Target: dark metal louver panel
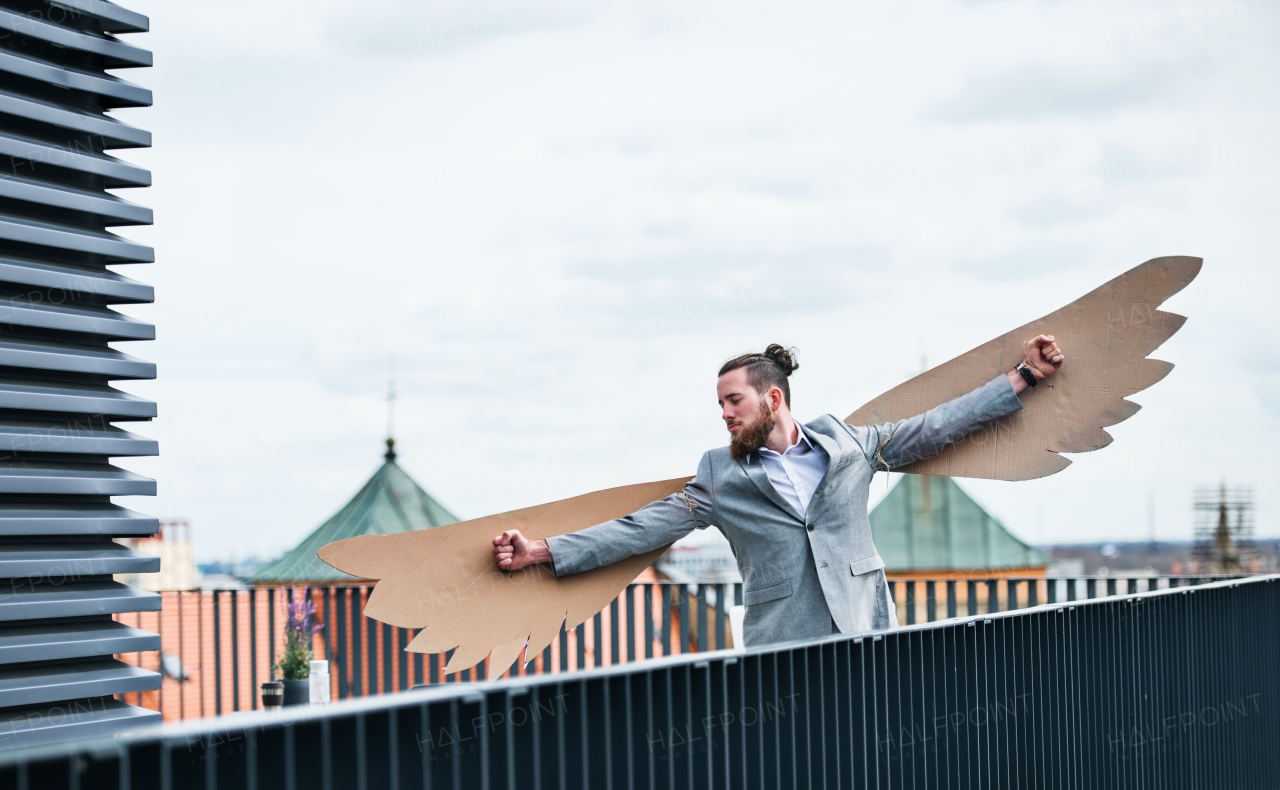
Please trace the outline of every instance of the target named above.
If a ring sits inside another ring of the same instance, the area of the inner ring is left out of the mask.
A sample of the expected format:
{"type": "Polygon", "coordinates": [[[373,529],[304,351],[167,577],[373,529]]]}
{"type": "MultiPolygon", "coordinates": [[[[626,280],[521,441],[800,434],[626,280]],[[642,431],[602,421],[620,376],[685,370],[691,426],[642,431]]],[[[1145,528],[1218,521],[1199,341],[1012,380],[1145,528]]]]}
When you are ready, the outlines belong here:
{"type": "Polygon", "coordinates": [[[124,703],[112,697],[78,698],[67,702],[0,709],[0,751],[105,736],[127,731],[135,731],[158,725],[161,717],[159,713],[124,703]]]}
{"type": "Polygon", "coordinates": [[[152,91],[112,72],[152,65],[152,53],[118,39],[116,34],[147,31],[147,18],[103,0],[0,0],[0,157],[9,163],[0,176],[0,493],[0,750],[118,732],[158,723],[158,714],[125,704],[117,695],[158,689],[161,676],[113,657],[159,649],[159,636],[114,621],[117,614],[160,610],[160,595],[115,582],[112,575],[156,572],[159,558],[118,544],[112,538],[154,535],[158,520],[112,504],[111,496],[154,495],[155,481],[116,466],[111,459],[157,454],[157,442],[113,423],[149,420],[156,415],[155,403],[114,388],[113,381],[155,378],[155,365],[111,345],[155,339],[154,327],[115,308],[153,301],[153,289],[108,267],[155,260],[153,249],[114,232],[115,227],[151,224],[152,210],[107,190],[150,185],[150,171],[113,156],[111,150],[150,146],[151,134],[111,117],[112,108],[149,106],[152,91]]]}
{"type": "Polygon", "coordinates": [[[160,650],[160,636],[105,618],[95,622],[82,619],[32,623],[0,628],[0,666],[39,661],[51,661],[160,650]]]}
{"type": "Polygon", "coordinates": [[[85,502],[73,501],[37,502],[5,501],[0,497],[0,536],[92,535],[125,536],[131,537],[156,534],[159,520],[107,502],[85,502]]]}
{"type": "Polygon", "coordinates": [[[0,708],[62,701],[68,699],[106,696],[158,689],[160,685],[160,674],[109,658],[57,663],[43,662],[32,665],[26,664],[15,667],[0,667],[0,708]]]}

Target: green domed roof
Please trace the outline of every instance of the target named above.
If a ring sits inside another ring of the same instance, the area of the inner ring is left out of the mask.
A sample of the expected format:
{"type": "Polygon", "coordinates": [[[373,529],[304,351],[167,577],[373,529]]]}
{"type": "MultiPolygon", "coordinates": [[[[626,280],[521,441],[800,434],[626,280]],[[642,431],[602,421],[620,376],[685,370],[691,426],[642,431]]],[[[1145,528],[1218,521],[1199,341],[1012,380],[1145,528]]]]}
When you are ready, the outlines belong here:
{"type": "Polygon", "coordinates": [[[361,535],[390,534],[425,529],[457,522],[458,518],[438,503],[395,462],[394,442],[389,440],[384,463],[347,504],[278,560],[250,577],[250,583],[262,585],[293,583],[327,584],[353,582],[355,578],[333,568],[319,559],[316,551],[332,542],[361,535]]]}
{"type": "Polygon", "coordinates": [[[999,569],[1042,567],[1050,564],[1047,557],[1015,536],[998,520],[983,509],[950,477],[906,474],[869,515],[875,546],[886,564],[886,572],[999,569]]]}

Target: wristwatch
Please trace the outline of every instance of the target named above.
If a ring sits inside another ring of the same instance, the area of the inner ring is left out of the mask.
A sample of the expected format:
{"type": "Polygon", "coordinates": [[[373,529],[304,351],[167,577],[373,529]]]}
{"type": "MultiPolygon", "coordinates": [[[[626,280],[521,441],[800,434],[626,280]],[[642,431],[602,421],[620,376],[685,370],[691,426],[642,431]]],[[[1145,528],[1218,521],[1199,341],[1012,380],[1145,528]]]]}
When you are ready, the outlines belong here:
{"type": "Polygon", "coordinates": [[[1038,381],[1034,373],[1028,365],[1024,362],[1018,365],[1015,369],[1022,377],[1026,382],[1028,386],[1033,388],[1037,386],[1038,381]]]}

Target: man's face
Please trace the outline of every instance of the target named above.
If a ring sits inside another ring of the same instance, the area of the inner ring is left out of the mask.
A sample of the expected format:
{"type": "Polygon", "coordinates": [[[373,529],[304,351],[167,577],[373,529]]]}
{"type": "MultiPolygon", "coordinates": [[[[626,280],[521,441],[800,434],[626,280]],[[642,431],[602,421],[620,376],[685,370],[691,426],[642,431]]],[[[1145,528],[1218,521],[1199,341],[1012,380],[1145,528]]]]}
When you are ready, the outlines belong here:
{"type": "Polygon", "coordinates": [[[762,419],[762,397],[749,382],[744,368],[740,368],[728,372],[719,378],[717,388],[718,401],[722,408],[722,416],[732,436],[745,428],[751,428],[762,419]]]}
{"type": "Polygon", "coordinates": [[[775,390],[771,391],[762,397],[749,383],[745,370],[736,368],[719,378],[717,390],[723,418],[731,435],[730,454],[736,460],[742,460],[765,444],[775,424],[775,417],[770,396],[775,390]]]}

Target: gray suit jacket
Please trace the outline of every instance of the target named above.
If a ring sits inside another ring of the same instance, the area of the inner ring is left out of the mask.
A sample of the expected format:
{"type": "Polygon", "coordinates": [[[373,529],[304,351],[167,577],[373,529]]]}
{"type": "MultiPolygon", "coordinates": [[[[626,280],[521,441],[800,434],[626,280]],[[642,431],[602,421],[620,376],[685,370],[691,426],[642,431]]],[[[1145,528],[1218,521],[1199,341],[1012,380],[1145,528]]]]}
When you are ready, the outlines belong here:
{"type": "Polygon", "coordinates": [[[880,426],[851,426],[828,414],[801,427],[814,443],[829,456],[828,467],[803,517],[775,491],[757,454],[739,462],[732,459],[726,447],[712,450],[703,455],[696,476],[680,493],[651,504],[630,515],[583,530],[547,539],[557,576],[589,570],[672,543],[697,528],[717,527],[730,542],[744,582],[746,644],[755,645],[825,636],[834,631],[850,634],[896,626],[883,571],[884,565],[873,544],[868,517],[868,493],[873,474],[930,456],[984,424],[1022,408],[1007,377],[1002,375],[976,390],[914,417],[880,426]]]}

